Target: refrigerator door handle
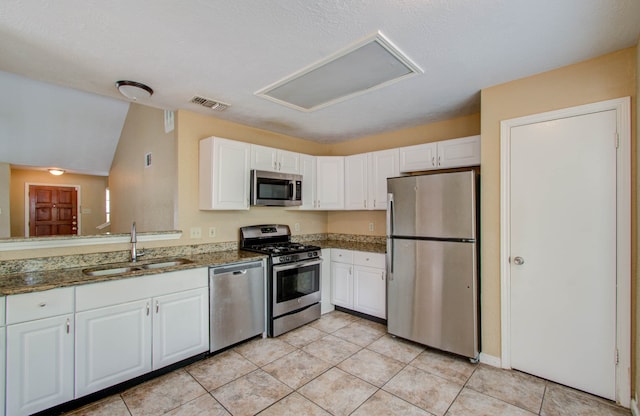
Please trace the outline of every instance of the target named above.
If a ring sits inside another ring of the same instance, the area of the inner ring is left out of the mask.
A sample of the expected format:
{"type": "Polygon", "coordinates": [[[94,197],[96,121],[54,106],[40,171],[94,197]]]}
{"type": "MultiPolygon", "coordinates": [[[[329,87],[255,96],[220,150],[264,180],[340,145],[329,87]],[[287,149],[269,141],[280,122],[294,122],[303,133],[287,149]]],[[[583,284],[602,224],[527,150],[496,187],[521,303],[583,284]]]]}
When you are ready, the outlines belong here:
{"type": "Polygon", "coordinates": [[[393,211],[394,203],[393,193],[388,193],[387,198],[387,210],[386,214],[387,230],[387,247],[386,260],[388,280],[391,281],[393,280],[393,247],[394,243],[393,236],[394,210],[393,211]]]}

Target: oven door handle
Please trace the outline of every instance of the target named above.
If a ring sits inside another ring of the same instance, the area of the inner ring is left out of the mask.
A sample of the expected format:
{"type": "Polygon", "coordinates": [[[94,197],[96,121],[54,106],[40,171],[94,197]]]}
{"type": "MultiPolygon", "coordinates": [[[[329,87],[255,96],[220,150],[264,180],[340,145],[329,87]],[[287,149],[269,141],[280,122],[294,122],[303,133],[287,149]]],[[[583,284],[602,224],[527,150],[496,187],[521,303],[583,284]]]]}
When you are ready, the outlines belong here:
{"type": "Polygon", "coordinates": [[[288,270],[296,268],[316,265],[320,265],[322,262],[322,258],[318,258],[313,260],[284,264],[286,265],[274,265],[273,268],[274,272],[288,270]]]}

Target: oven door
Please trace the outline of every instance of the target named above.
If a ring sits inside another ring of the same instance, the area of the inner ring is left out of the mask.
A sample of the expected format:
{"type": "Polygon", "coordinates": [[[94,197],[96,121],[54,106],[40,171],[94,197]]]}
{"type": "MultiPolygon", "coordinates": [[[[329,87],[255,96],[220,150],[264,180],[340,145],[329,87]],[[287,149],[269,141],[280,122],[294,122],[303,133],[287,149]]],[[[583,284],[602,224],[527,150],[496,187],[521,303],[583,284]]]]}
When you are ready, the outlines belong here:
{"type": "Polygon", "coordinates": [[[322,259],[317,258],[312,260],[273,266],[273,287],[272,312],[273,318],[289,313],[313,304],[319,302],[321,297],[320,289],[321,275],[321,265],[322,259]]]}

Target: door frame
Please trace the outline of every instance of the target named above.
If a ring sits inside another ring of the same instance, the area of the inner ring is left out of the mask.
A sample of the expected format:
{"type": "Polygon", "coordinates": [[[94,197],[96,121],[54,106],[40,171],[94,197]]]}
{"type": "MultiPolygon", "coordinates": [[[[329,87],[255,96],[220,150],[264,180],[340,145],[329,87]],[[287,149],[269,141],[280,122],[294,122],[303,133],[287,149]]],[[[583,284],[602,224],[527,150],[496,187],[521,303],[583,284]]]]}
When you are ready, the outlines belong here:
{"type": "MultiPolygon", "coordinates": [[[[509,257],[510,237],[510,174],[511,128],[524,125],[612,110],[616,111],[618,149],[616,162],[617,200],[617,214],[616,307],[616,345],[618,356],[618,364],[616,368],[616,401],[623,406],[629,408],[631,395],[631,214],[631,107],[630,96],[511,119],[501,121],[500,130],[501,153],[500,160],[500,224],[501,228],[500,237],[501,329],[501,367],[511,369],[511,348],[510,341],[511,281],[509,257]]],[[[611,137],[614,143],[617,138],[611,137]]]]}
{"type": "Polygon", "coordinates": [[[63,187],[72,187],[76,189],[77,195],[77,202],[76,211],[78,230],[77,236],[82,235],[81,210],[81,186],[76,184],[58,184],[34,182],[25,182],[24,203],[24,237],[29,238],[30,205],[29,190],[29,186],[40,186],[63,187]]]}

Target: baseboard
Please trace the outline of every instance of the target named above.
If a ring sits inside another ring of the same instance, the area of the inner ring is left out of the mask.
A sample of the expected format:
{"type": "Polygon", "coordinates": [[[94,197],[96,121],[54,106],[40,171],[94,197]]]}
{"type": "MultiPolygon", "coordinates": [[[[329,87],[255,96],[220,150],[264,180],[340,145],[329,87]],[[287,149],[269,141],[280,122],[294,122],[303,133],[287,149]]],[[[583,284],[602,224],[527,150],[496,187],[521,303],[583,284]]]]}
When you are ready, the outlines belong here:
{"type": "Polygon", "coordinates": [[[501,359],[498,357],[492,356],[485,353],[480,353],[480,362],[494,367],[501,368],[501,359]]]}
{"type": "Polygon", "coordinates": [[[633,416],[640,416],[640,411],[638,407],[638,403],[636,399],[635,398],[631,400],[630,407],[631,412],[633,416]]]}

